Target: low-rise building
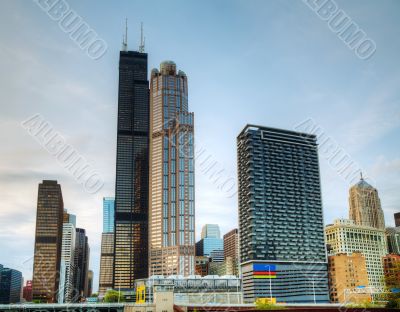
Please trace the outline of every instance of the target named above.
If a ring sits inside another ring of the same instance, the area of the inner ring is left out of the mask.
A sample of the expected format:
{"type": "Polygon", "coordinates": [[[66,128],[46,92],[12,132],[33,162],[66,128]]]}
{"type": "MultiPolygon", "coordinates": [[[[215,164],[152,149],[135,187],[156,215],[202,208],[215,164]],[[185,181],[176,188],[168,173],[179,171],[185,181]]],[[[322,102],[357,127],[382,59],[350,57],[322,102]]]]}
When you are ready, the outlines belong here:
{"type": "Polygon", "coordinates": [[[223,303],[238,304],[242,303],[241,279],[235,276],[213,276],[209,275],[204,277],[198,276],[190,276],[186,277],[180,276],[170,276],[166,277],[162,276],[152,276],[146,279],[135,280],[135,286],[136,292],[141,294],[141,302],[153,302],[154,298],[154,290],[161,287],[166,287],[173,289],[174,297],[174,304],[178,305],[199,304],[221,304],[223,303]]]}
{"type": "Polygon", "coordinates": [[[384,270],[385,282],[386,287],[390,289],[398,289],[400,285],[400,255],[392,254],[390,254],[383,257],[384,270]]]}
{"type": "Polygon", "coordinates": [[[385,234],[384,230],[366,226],[356,225],[353,220],[339,219],[332,224],[326,226],[325,231],[326,241],[329,246],[329,255],[335,255],[343,253],[351,253],[358,252],[362,253],[365,258],[368,277],[368,285],[377,289],[383,289],[384,285],[384,278],[382,258],[387,254],[387,247],[385,234]]]}
{"type": "Polygon", "coordinates": [[[341,254],[333,255],[328,257],[328,276],[331,302],[336,303],[357,302],[365,300],[365,296],[361,296],[361,298],[357,298],[353,295],[351,299],[347,297],[348,290],[353,290],[359,288],[364,288],[368,287],[368,278],[365,257],[360,253],[351,253],[353,254],[339,253],[341,254]]]}

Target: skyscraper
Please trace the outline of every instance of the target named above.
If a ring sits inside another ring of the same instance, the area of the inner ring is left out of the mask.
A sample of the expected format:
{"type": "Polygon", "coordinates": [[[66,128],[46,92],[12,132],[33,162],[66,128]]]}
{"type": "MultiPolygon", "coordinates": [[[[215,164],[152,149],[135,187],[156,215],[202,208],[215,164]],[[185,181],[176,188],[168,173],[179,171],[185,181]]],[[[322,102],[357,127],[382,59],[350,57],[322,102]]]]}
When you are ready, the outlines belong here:
{"type": "Polygon", "coordinates": [[[107,290],[113,288],[113,271],[114,249],[114,233],[102,233],[101,249],[100,264],[99,287],[99,298],[103,298],[107,290]]]}
{"type": "Polygon", "coordinates": [[[115,198],[111,197],[104,197],[103,200],[103,233],[112,233],[114,232],[114,228],[115,204],[115,198]]]}
{"type": "Polygon", "coordinates": [[[12,304],[21,302],[21,296],[23,280],[21,272],[10,268],[5,268],[0,264],[0,304],[12,304]]]}
{"type": "Polygon", "coordinates": [[[74,282],[75,264],[75,260],[74,255],[75,251],[76,231],[74,223],[64,223],[63,226],[62,249],[61,255],[60,274],[60,280],[58,296],[58,303],[68,303],[73,302],[74,296],[74,282]]]}
{"type": "MultiPolygon", "coordinates": [[[[223,241],[220,236],[220,230],[218,224],[207,224],[203,226],[201,234],[201,240],[196,243],[196,256],[206,256],[211,257],[211,253],[214,251],[223,252],[224,248],[223,241]]],[[[220,261],[220,253],[214,253],[218,254],[218,258],[220,261]]]]}
{"type": "Polygon", "coordinates": [[[233,229],[227,233],[223,236],[224,244],[224,258],[231,257],[234,259],[238,260],[239,256],[239,238],[238,229],[233,229]]]}
{"type": "Polygon", "coordinates": [[[75,249],[74,254],[75,276],[74,288],[75,292],[75,296],[79,301],[86,297],[87,295],[88,275],[88,271],[90,250],[88,242],[88,238],[85,230],[80,228],[76,228],[75,249]]]}
{"type": "Polygon", "coordinates": [[[102,299],[108,289],[112,289],[113,285],[113,277],[114,245],[114,226],[109,226],[114,223],[114,213],[113,211],[115,202],[114,202],[113,198],[109,197],[103,199],[103,230],[101,242],[100,268],[99,281],[99,298],[102,299]]]}
{"type": "Polygon", "coordinates": [[[148,162],[149,136],[149,92],[147,76],[147,54],[133,51],[120,51],[119,72],[117,143],[116,176],[115,201],[115,244],[113,286],[117,289],[134,289],[134,279],[146,278],[148,273],[148,182],[149,166],[148,162]]]}
{"type": "Polygon", "coordinates": [[[232,274],[234,275],[238,275],[239,273],[239,236],[238,229],[233,229],[227,233],[223,236],[224,244],[224,254],[225,262],[227,262],[231,263],[232,270],[232,274]]]}
{"type": "Polygon", "coordinates": [[[247,125],[237,138],[238,158],[240,258],[243,280],[244,298],[246,302],[254,302],[256,298],[276,298],[277,302],[329,302],[328,294],[327,261],[325,249],[320,181],[316,136],[303,133],[258,126],[247,125]]]}
{"type": "Polygon", "coordinates": [[[362,176],[359,182],[350,188],[349,195],[349,205],[350,203],[349,218],[357,224],[364,226],[368,226],[373,227],[380,229],[384,229],[385,225],[384,216],[377,190],[365,181],[362,176]]]}
{"type": "Polygon", "coordinates": [[[206,238],[204,237],[213,238],[221,238],[220,229],[218,224],[207,224],[202,227],[201,236],[201,238],[206,238]]]}
{"type": "Polygon", "coordinates": [[[59,284],[59,277],[61,258],[62,237],[63,223],[63,215],[64,209],[61,188],[57,181],[45,180],[39,184],[36,221],[35,242],[33,273],[33,299],[43,301],[41,302],[55,303],[57,300],[57,295],[59,284]]]}
{"type": "Polygon", "coordinates": [[[182,71],[177,72],[175,62],[166,61],[160,64],[160,71],[154,68],[151,73],[150,100],[150,186],[151,193],[149,200],[149,237],[150,241],[149,270],[149,275],[190,275],[194,274],[195,238],[194,175],[193,141],[194,133],[194,118],[193,113],[188,112],[188,88],[186,74],[182,71]]]}

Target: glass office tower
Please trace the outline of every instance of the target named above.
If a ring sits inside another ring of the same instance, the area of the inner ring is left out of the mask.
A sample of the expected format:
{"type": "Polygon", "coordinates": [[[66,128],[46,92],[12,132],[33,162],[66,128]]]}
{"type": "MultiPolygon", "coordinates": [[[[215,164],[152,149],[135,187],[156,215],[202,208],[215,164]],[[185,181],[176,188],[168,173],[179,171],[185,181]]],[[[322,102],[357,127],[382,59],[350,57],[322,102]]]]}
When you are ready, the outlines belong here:
{"type": "Polygon", "coordinates": [[[150,187],[151,192],[149,200],[150,211],[149,220],[149,237],[150,241],[149,270],[149,275],[194,275],[195,238],[194,225],[195,212],[194,201],[194,179],[193,134],[194,118],[193,113],[188,112],[188,90],[186,74],[181,71],[177,72],[175,63],[168,61],[162,63],[159,70],[153,69],[151,75],[150,98],[150,187]]]}
{"type": "Polygon", "coordinates": [[[134,280],[148,277],[148,183],[149,113],[149,92],[147,76],[147,54],[133,51],[121,51],[119,65],[118,123],[117,136],[116,180],[115,199],[115,243],[113,284],[115,289],[129,290],[134,288],[134,280]]]}
{"type": "Polygon", "coordinates": [[[104,197],[103,200],[103,233],[113,233],[114,231],[114,225],[115,205],[115,198],[111,197],[104,197]]]}
{"type": "Polygon", "coordinates": [[[238,160],[240,257],[243,280],[244,298],[246,302],[253,302],[258,297],[274,299],[278,302],[296,303],[329,302],[327,272],[327,260],[325,247],[317,144],[315,136],[302,133],[259,126],[247,125],[237,138],[238,160]]]}
{"type": "Polygon", "coordinates": [[[8,268],[4,268],[1,264],[0,267],[0,304],[13,304],[21,302],[21,293],[23,281],[22,273],[16,270],[8,268]]]}
{"type": "Polygon", "coordinates": [[[64,212],[63,199],[60,185],[57,181],[45,180],[39,184],[38,195],[36,220],[35,241],[35,249],[33,269],[33,300],[37,300],[41,302],[49,303],[53,303],[57,302],[57,295],[59,284],[62,241],[63,219],[64,212]]]}

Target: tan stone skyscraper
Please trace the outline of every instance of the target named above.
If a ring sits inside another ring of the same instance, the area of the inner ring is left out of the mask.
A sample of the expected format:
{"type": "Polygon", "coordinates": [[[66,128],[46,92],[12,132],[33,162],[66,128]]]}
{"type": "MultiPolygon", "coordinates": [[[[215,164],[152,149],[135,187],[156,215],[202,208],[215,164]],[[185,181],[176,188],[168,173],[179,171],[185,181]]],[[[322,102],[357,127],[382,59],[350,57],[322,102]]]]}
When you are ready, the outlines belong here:
{"type": "Polygon", "coordinates": [[[150,152],[149,217],[149,275],[194,275],[195,240],[194,223],[195,214],[194,199],[194,174],[193,113],[188,113],[188,96],[187,77],[183,71],[177,72],[175,63],[168,61],[162,63],[159,70],[153,69],[151,74],[150,91],[150,152]]]}
{"type": "Polygon", "coordinates": [[[45,180],[39,184],[37,206],[36,222],[35,241],[35,250],[33,268],[33,286],[32,284],[33,299],[48,303],[56,303],[59,286],[62,241],[63,221],[64,210],[62,193],[60,184],[57,181],[45,180]]]}
{"type": "Polygon", "coordinates": [[[349,213],[349,218],[359,225],[372,227],[380,229],[384,229],[385,227],[384,216],[377,190],[365,181],[362,176],[359,182],[350,188],[349,197],[349,204],[350,208],[349,213]]]}

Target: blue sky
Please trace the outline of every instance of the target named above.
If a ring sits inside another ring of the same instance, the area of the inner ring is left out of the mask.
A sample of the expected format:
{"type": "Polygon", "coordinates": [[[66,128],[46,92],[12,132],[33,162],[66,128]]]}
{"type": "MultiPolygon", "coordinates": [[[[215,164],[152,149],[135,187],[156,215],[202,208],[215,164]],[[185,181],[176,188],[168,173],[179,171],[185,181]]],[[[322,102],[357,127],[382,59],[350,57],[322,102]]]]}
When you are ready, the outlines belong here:
{"type": "MultiPolygon", "coordinates": [[[[360,60],[309,7],[299,0],[264,1],[260,0],[146,1],[68,1],[69,5],[108,43],[108,50],[100,60],[91,60],[34,1],[2,0],[0,4],[0,73],[0,198],[0,263],[23,271],[25,277],[30,278],[33,251],[37,185],[43,179],[56,179],[61,183],[66,208],[77,215],[78,226],[87,228],[91,247],[91,266],[95,271],[95,288],[97,288],[102,210],[102,197],[114,195],[118,62],[125,19],[129,20],[129,48],[138,49],[140,22],[144,22],[149,68],[157,67],[162,60],[171,59],[189,76],[189,109],[195,113],[195,141],[225,171],[226,177],[236,178],[236,136],[247,123],[290,129],[310,117],[325,130],[325,134],[335,140],[371,177],[380,194],[387,225],[393,225],[393,213],[400,210],[400,149],[400,109],[399,94],[400,76],[398,54],[400,47],[400,2],[393,0],[374,1],[358,0],[336,2],[376,43],[377,51],[369,60],[360,60]],[[21,126],[21,122],[36,113],[40,114],[101,172],[106,182],[101,191],[93,195],[87,193],[21,126]]],[[[219,223],[223,234],[237,225],[237,199],[221,192],[208,176],[202,173],[198,161],[196,169],[196,221],[197,235],[203,223],[219,223]]],[[[320,156],[325,224],[348,215],[348,183],[320,156]]]]}

